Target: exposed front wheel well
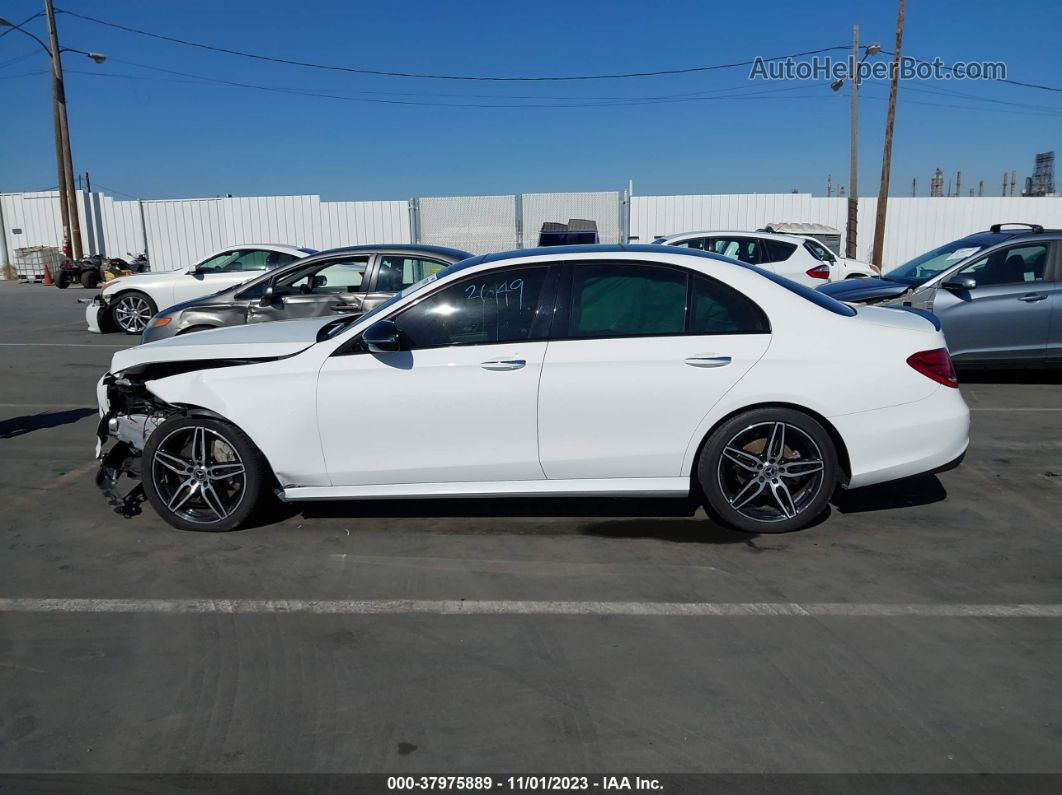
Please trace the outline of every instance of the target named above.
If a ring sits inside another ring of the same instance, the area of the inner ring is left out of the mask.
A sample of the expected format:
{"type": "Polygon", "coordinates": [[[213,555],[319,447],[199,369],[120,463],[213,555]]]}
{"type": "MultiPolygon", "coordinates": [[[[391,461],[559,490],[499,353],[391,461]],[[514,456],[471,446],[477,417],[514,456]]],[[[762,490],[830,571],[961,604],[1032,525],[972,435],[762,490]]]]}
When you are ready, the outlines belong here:
{"type": "Polygon", "coordinates": [[[756,409],[771,408],[783,408],[798,411],[807,415],[822,425],[829,435],[836,449],[837,461],[843,472],[842,484],[847,484],[851,478],[851,466],[847,448],[841,436],[832,423],[819,413],[800,405],[783,402],[765,402],[750,405],[737,409],[722,417],[706,431],[699,443],[696,453],[693,459],[694,463],[690,473],[691,483],[694,488],[699,488],[696,472],[696,463],[706,442],[716,429],[736,415],[756,409]]]}

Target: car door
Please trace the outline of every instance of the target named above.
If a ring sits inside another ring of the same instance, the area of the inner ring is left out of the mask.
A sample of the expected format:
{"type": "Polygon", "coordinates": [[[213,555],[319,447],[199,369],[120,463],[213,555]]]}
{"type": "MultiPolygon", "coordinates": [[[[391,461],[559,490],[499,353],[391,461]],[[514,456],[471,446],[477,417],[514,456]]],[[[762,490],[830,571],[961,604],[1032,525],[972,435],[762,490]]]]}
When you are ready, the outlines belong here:
{"type": "Polygon", "coordinates": [[[555,326],[544,363],[539,398],[539,445],[542,467],[548,479],[679,477],[683,458],[696,428],[712,407],[763,355],[770,341],[770,325],[763,311],[746,297],[716,279],[675,267],[642,263],[596,261],[571,265],[568,289],[562,294],[555,326]]]}
{"type": "Polygon", "coordinates": [[[1048,300],[1051,310],[1051,316],[1046,355],[1053,364],[1062,364],[1062,242],[1055,241],[1049,254],[1048,278],[1050,296],[1048,300]]]}
{"type": "Polygon", "coordinates": [[[428,257],[402,253],[383,254],[377,255],[377,260],[372,270],[369,286],[363,300],[363,311],[369,311],[407,287],[447,267],[450,263],[428,257]]]}
{"type": "Polygon", "coordinates": [[[397,325],[404,350],[391,353],[369,353],[356,339],[331,355],[320,370],[317,405],[321,442],[330,478],[336,486],[424,483],[543,480],[544,475],[538,459],[537,398],[549,314],[539,309],[550,301],[549,266],[503,267],[475,274],[441,287],[389,318],[397,325]]]}
{"type": "Polygon", "coordinates": [[[232,287],[257,276],[268,267],[276,267],[293,261],[297,258],[291,254],[264,249],[248,248],[232,248],[211,256],[200,262],[183,277],[176,280],[173,299],[173,304],[197,298],[232,287]]]}
{"type": "Polygon", "coordinates": [[[1047,347],[1056,282],[1046,280],[1048,259],[1052,243],[1023,243],[995,250],[948,276],[937,286],[933,300],[933,311],[940,320],[952,356],[958,361],[982,361],[1043,358],[1047,347]],[[962,279],[974,279],[974,289],[964,289],[959,285],[962,279]],[[943,287],[950,282],[953,287],[943,287]]]}
{"type": "Polygon", "coordinates": [[[362,313],[365,279],[369,261],[369,256],[343,256],[295,269],[276,278],[271,285],[272,291],[257,301],[251,301],[247,308],[247,321],[252,323],[334,315],[357,315],[362,313]]]}

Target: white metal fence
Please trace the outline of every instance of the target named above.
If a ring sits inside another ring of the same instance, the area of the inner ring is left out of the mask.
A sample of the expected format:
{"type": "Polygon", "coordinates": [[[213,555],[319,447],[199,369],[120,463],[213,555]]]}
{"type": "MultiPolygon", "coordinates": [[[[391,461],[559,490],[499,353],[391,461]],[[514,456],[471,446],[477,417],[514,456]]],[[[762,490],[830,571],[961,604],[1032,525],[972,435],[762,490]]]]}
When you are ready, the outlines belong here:
{"type": "MultiPolygon", "coordinates": [[[[437,197],[398,201],[322,202],[317,195],[235,198],[117,201],[101,193],[77,192],[84,251],[118,257],[147,250],[154,270],[179,269],[223,246],[252,242],[284,243],[321,249],[365,243],[420,242],[443,244],[479,253],[535,245],[542,222],[586,218],[597,222],[602,242],[649,242],[659,235],[696,230],[754,230],[772,222],[807,222],[827,224],[844,232],[847,200],[798,194],[627,196],[625,192],[566,193],[465,197],[437,197]]],[[[1003,221],[1021,221],[1062,228],[1062,198],[914,198],[894,197],[889,200],[883,264],[887,269],[935,246],[1003,221]]],[[[61,246],[61,227],[57,192],[0,194],[0,261],[9,263],[15,249],[38,245],[61,246]]],[[[863,197],[860,201],[858,257],[870,260],[877,200],[863,197]]]]}

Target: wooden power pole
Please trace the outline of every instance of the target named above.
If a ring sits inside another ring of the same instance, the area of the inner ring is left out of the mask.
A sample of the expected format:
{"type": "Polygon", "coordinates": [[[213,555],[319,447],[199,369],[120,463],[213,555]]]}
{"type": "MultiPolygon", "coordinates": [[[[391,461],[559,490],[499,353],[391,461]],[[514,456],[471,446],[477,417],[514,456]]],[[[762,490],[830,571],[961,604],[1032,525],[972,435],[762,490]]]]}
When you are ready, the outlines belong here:
{"type": "Polygon", "coordinates": [[[69,232],[72,255],[74,259],[80,259],[82,255],[82,245],[80,223],[74,183],[61,55],[58,39],[52,0],[43,0],[46,15],[52,64],[52,79],[54,114],[60,133],[57,155],[61,155],[62,167],[59,172],[60,180],[60,201],[66,203],[68,219],[64,220],[69,232]]]}
{"type": "Polygon", "coordinates": [[[904,23],[905,0],[899,0],[899,4],[894,55],[887,115],[881,178],[877,208],[873,250],[871,263],[883,268],[883,250],[889,186],[896,105],[904,23]]]}
{"type": "Polygon", "coordinates": [[[853,259],[857,258],[858,192],[858,146],[857,142],[858,128],[858,92],[859,76],[858,72],[859,54],[859,24],[853,26],[852,65],[857,70],[855,74],[849,75],[850,89],[850,174],[847,206],[846,257],[853,259]]]}

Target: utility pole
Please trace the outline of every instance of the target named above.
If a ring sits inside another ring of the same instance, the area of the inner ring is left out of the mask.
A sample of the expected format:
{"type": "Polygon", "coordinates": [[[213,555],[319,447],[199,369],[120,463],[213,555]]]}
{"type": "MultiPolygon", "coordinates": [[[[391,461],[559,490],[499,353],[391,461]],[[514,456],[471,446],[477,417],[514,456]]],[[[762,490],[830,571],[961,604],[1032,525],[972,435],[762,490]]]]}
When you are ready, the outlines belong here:
{"type": "Polygon", "coordinates": [[[917,178],[913,178],[912,181],[912,194],[911,192],[912,197],[917,196],[917,178]]]}
{"type": "Polygon", "coordinates": [[[82,246],[79,216],[74,186],[72,161],[61,56],[52,0],[44,0],[52,59],[53,87],[53,96],[62,136],[62,161],[61,184],[65,183],[67,197],[69,221],[69,232],[73,259],[80,259],[82,255],[82,246]]]}
{"type": "MultiPolygon", "coordinates": [[[[855,259],[857,255],[858,196],[858,157],[857,153],[858,117],[858,91],[859,77],[858,72],[850,77],[850,175],[847,208],[846,257],[855,259]]],[[[853,66],[859,63],[859,24],[854,24],[853,29],[853,39],[852,62],[853,66]]]]}
{"type": "Polygon", "coordinates": [[[874,237],[873,254],[870,262],[882,268],[883,249],[890,175],[896,104],[904,22],[905,0],[899,0],[899,4],[894,55],[887,115],[882,170],[874,237]]]}
{"type": "Polygon", "coordinates": [[[64,253],[71,252],[76,258],[81,256],[82,250],[79,219],[74,186],[61,58],[62,52],[74,52],[86,56],[99,65],[107,59],[102,53],[59,47],[52,0],[45,0],[44,5],[47,20],[49,44],[25,28],[0,17],[0,27],[10,27],[33,39],[48,54],[51,64],[51,85],[53,104],[53,122],[56,148],[57,180],[60,202],[60,211],[63,225],[64,253]]]}
{"type": "Polygon", "coordinates": [[[961,196],[961,190],[962,174],[960,169],[956,175],[956,181],[955,196],[961,196]]]}
{"type": "Polygon", "coordinates": [[[984,183],[983,179],[979,181],[977,196],[979,197],[983,197],[984,183]]]}
{"type": "Polygon", "coordinates": [[[84,175],[84,179],[85,189],[86,192],[91,194],[92,190],[91,188],[90,175],[87,170],[84,175]]]}

